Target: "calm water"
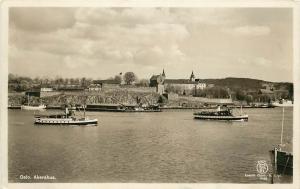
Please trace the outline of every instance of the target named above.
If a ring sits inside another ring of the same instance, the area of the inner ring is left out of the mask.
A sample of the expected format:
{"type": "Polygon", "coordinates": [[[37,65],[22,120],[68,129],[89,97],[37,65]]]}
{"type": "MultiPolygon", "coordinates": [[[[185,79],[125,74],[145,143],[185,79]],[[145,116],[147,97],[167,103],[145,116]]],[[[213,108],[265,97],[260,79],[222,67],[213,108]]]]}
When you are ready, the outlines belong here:
{"type": "MultiPolygon", "coordinates": [[[[47,175],[56,177],[55,182],[166,182],[175,183],[179,182],[226,183],[265,183],[270,182],[254,177],[246,177],[245,174],[257,174],[256,165],[258,160],[266,160],[271,170],[270,159],[268,151],[280,142],[280,138],[282,111],[281,107],[272,109],[249,109],[243,110],[249,114],[249,122],[221,122],[194,120],[192,116],[193,110],[176,111],[170,110],[159,113],[122,113],[100,112],[86,112],[91,117],[97,117],[99,121],[98,126],[34,126],[33,121],[33,111],[8,110],[9,120],[8,130],[9,146],[9,182],[52,182],[52,180],[20,180],[20,175],[47,175]]],[[[285,108],[285,115],[284,140],[291,146],[292,138],[292,108],[285,108]]],[[[277,180],[283,182],[292,182],[291,177],[282,177],[277,180]]]]}

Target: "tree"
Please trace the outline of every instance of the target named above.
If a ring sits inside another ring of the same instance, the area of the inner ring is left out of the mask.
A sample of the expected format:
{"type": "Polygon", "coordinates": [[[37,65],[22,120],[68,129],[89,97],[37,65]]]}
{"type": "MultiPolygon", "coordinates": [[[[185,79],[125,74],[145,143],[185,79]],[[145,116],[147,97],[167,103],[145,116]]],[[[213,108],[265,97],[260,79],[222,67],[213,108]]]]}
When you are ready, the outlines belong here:
{"type": "Polygon", "coordinates": [[[42,79],[42,83],[40,84],[46,85],[50,84],[50,78],[46,76],[45,75],[42,79]]]}
{"type": "Polygon", "coordinates": [[[64,85],[68,85],[69,83],[69,78],[65,78],[64,81],[64,85]]]}
{"type": "Polygon", "coordinates": [[[87,87],[88,85],[92,84],[93,79],[91,78],[86,78],[86,83],[87,87]]]}
{"type": "Polygon", "coordinates": [[[245,99],[248,105],[249,104],[252,102],[253,102],[253,96],[251,95],[246,95],[245,99]]]}
{"type": "Polygon", "coordinates": [[[246,96],[246,95],[245,91],[241,90],[238,90],[236,93],[236,99],[241,101],[245,100],[246,96]]]}
{"type": "Polygon", "coordinates": [[[201,97],[212,98],[229,98],[230,96],[228,91],[229,90],[223,87],[215,86],[216,87],[201,89],[197,89],[196,92],[195,96],[201,97]]]}
{"type": "Polygon", "coordinates": [[[126,84],[130,85],[131,84],[135,81],[137,80],[135,79],[137,79],[135,74],[132,72],[126,72],[124,75],[124,80],[126,84]]]}
{"type": "Polygon", "coordinates": [[[116,75],[113,80],[118,81],[116,82],[121,83],[122,79],[120,75],[116,75]]]}
{"type": "Polygon", "coordinates": [[[54,80],[54,84],[58,85],[61,84],[62,78],[60,76],[56,76],[54,80]]]}
{"type": "Polygon", "coordinates": [[[264,94],[260,96],[260,102],[270,102],[271,98],[269,95],[264,95],[264,94]]]}
{"type": "Polygon", "coordinates": [[[84,77],[80,79],[80,84],[83,88],[84,87],[88,86],[88,83],[86,78],[84,77]]]}
{"type": "Polygon", "coordinates": [[[15,81],[16,77],[14,74],[9,73],[8,77],[8,81],[9,83],[13,83],[15,81]]]}
{"type": "Polygon", "coordinates": [[[165,96],[161,95],[160,95],[158,99],[157,103],[164,104],[168,102],[168,100],[165,96]]]}
{"type": "Polygon", "coordinates": [[[79,78],[75,78],[74,81],[74,82],[76,85],[80,85],[80,79],[79,78]]]}
{"type": "Polygon", "coordinates": [[[289,99],[293,100],[294,98],[293,97],[294,89],[293,88],[293,84],[289,84],[287,88],[288,88],[288,93],[289,99]]]}
{"type": "Polygon", "coordinates": [[[75,83],[75,79],[74,78],[70,78],[70,84],[74,85],[75,83]]]}
{"type": "Polygon", "coordinates": [[[21,80],[20,83],[20,85],[18,89],[20,90],[18,91],[25,91],[30,89],[30,83],[26,80],[21,80]]]}

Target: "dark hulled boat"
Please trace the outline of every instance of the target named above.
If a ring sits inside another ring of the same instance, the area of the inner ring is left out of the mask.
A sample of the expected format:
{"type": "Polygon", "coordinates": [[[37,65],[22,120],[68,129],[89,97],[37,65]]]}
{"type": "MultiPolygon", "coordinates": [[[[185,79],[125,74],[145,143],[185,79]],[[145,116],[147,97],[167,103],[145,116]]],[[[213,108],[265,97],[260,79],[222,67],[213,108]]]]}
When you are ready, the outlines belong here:
{"type": "Polygon", "coordinates": [[[217,110],[211,111],[203,111],[194,113],[194,117],[195,119],[208,120],[212,120],[229,121],[248,121],[248,115],[244,114],[238,115],[233,115],[232,110],[226,107],[226,108],[222,110],[220,106],[219,106],[217,110]]]}
{"type": "Polygon", "coordinates": [[[284,143],[283,145],[283,137],[284,119],[284,108],[283,106],[282,112],[282,116],[281,135],[280,144],[272,150],[270,150],[271,158],[272,163],[274,170],[275,173],[281,175],[293,175],[293,154],[290,152],[286,151],[282,149],[285,145],[284,143]]]}
{"type": "Polygon", "coordinates": [[[272,159],[271,159],[275,169],[276,174],[289,175],[293,175],[293,154],[289,152],[281,150],[280,146],[279,148],[274,148],[274,149],[270,151],[272,159]]]}

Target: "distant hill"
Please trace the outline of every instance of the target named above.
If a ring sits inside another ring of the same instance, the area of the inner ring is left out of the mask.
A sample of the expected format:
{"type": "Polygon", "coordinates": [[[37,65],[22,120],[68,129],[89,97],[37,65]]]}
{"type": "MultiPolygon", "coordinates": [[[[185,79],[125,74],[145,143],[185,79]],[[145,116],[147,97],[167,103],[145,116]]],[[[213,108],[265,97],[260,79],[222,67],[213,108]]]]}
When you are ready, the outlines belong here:
{"type": "Polygon", "coordinates": [[[248,89],[257,90],[262,88],[262,84],[268,83],[269,84],[273,84],[276,90],[277,89],[285,89],[289,90],[290,87],[294,85],[292,83],[284,82],[271,82],[262,80],[246,78],[241,78],[227,77],[229,78],[219,79],[202,79],[199,81],[209,84],[213,84],[216,86],[229,87],[227,88],[234,89],[243,89],[247,90],[248,89]]]}

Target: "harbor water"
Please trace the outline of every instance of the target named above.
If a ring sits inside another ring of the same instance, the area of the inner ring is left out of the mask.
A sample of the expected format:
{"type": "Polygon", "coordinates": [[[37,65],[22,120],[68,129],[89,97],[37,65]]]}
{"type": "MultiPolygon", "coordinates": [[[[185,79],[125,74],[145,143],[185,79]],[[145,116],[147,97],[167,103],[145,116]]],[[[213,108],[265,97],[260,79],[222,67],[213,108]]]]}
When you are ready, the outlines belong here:
{"type": "MultiPolygon", "coordinates": [[[[272,170],[269,152],[274,147],[280,143],[282,108],[272,108],[268,109],[247,109],[243,110],[249,115],[249,122],[226,122],[193,120],[193,110],[166,110],[162,112],[142,113],[86,112],[90,118],[98,118],[98,126],[37,126],[33,124],[34,111],[14,110],[8,110],[8,154],[9,182],[83,182],[104,183],[111,182],[164,183],[271,183],[268,175],[272,170]],[[268,166],[267,179],[258,176],[257,161],[265,161],[268,166]],[[46,180],[40,179],[33,179],[34,175],[55,177],[55,179],[46,180]],[[23,179],[27,175],[32,179],[23,179]]],[[[292,153],[292,139],[293,135],[292,124],[293,117],[292,112],[294,108],[285,108],[285,115],[283,141],[292,153]]],[[[278,182],[287,183],[292,182],[292,178],[288,176],[277,177],[278,182]]],[[[53,110],[48,110],[43,113],[53,113],[53,110]]]]}

